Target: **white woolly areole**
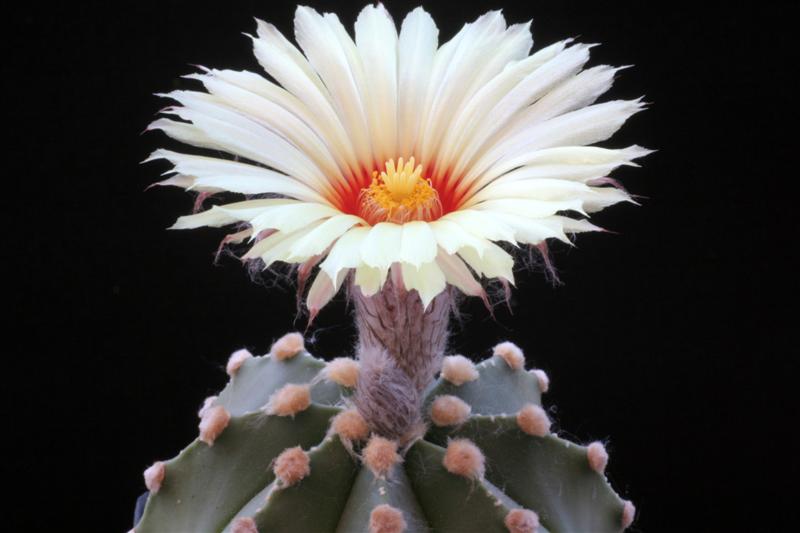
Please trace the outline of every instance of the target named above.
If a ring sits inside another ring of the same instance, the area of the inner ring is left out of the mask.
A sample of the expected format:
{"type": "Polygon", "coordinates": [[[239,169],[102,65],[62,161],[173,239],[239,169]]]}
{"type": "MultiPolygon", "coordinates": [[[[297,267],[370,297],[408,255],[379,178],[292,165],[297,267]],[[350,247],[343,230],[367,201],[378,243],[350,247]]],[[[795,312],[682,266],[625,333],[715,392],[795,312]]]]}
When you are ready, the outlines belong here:
{"type": "Polygon", "coordinates": [[[467,439],[454,439],[449,442],[445,454],[443,461],[443,465],[450,473],[473,479],[479,479],[483,477],[485,472],[485,461],[484,456],[480,449],[471,441],[467,439]]]}
{"type": "Polygon", "coordinates": [[[550,385],[550,381],[549,377],[545,371],[540,369],[534,369],[529,372],[536,377],[539,387],[541,393],[547,393],[550,385]]]}
{"type": "Polygon", "coordinates": [[[386,476],[395,464],[402,460],[397,452],[398,446],[397,442],[375,435],[373,435],[364,448],[362,452],[362,459],[364,463],[373,473],[377,477],[381,478],[386,476]]]}
{"type": "Polygon", "coordinates": [[[231,533],[258,533],[257,526],[253,518],[249,517],[242,517],[235,519],[231,526],[231,533]]]}
{"type": "Polygon", "coordinates": [[[359,364],[355,359],[344,357],[336,358],[327,363],[324,372],[325,378],[341,386],[352,388],[356,386],[359,375],[359,364]]]}
{"type": "Polygon", "coordinates": [[[310,386],[306,384],[287,384],[280,389],[273,393],[264,409],[268,414],[280,416],[292,416],[308,408],[311,402],[310,391],[310,386]]]}
{"type": "Polygon", "coordinates": [[[401,533],[406,530],[407,525],[405,520],[401,511],[388,504],[382,504],[375,507],[370,514],[369,529],[369,533],[401,533]]]}
{"type": "Polygon", "coordinates": [[[514,370],[520,370],[524,368],[525,360],[522,350],[515,344],[508,341],[506,341],[499,344],[494,347],[494,354],[502,358],[508,365],[508,366],[514,370]]]}
{"type": "Polygon", "coordinates": [[[633,503],[628,500],[624,501],[621,523],[622,528],[626,529],[631,526],[635,518],[636,509],[633,503]]]}
{"type": "Polygon", "coordinates": [[[199,426],[200,434],[198,438],[209,446],[213,446],[214,442],[227,426],[231,417],[230,413],[222,406],[213,406],[206,411],[201,419],[199,426]]]}
{"type": "Polygon", "coordinates": [[[233,377],[239,370],[246,360],[253,357],[251,353],[246,349],[241,349],[234,352],[230,357],[227,363],[226,367],[226,371],[229,376],[233,377]]]}
{"type": "Polygon", "coordinates": [[[146,487],[150,492],[154,494],[158,492],[165,477],[166,468],[165,463],[161,461],[157,461],[145,470],[143,475],[146,487]]]}
{"type": "Polygon", "coordinates": [[[535,533],[540,525],[538,515],[533,511],[525,509],[514,509],[507,514],[504,520],[504,524],[510,533],[535,533]]]}
{"type": "Polygon", "coordinates": [[[205,414],[213,405],[216,400],[217,400],[218,396],[214,395],[215,396],[210,396],[205,399],[202,406],[198,412],[198,417],[202,419],[205,414]]]}
{"type": "Polygon", "coordinates": [[[539,437],[543,437],[550,433],[551,423],[545,412],[540,406],[533,404],[526,404],[518,413],[516,417],[517,423],[521,430],[530,435],[539,437]]]}
{"type": "Polygon", "coordinates": [[[466,421],[471,413],[471,407],[461,399],[452,395],[440,395],[432,402],[430,414],[431,420],[435,425],[440,427],[445,426],[459,425],[466,421]]]}
{"type": "Polygon", "coordinates": [[[270,351],[270,355],[278,360],[285,360],[293,357],[305,349],[303,336],[297,332],[296,332],[286,334],[277,340],[272,346],[270,351]]]}
{"type": "Polygon", "coordinates": [[[338,434],[341,438],[350,441],[361,441],[366,439],[369,435],[369,426],[361,414],[355,409],[348,409],[337,414],[332,420],[331,427],[334,433],[338,434]]]}
{"type": "Polygon", "coordinates": [[[441,377],[447,381],[457,386],[478,379],[479,374],[473,362],[467,358],[461,355],[446,356],[442,362],[441,377]]]}
{"type": "Polygon", "coordinates": [[[590,467],[595,471],[601,474],[603,474],[608,463],[609,457],[604,445],[599,441],[595,441],[588,445],[587,450],[587,456],[590,467]]]}
{"type": "Polygon", "coordinates": [[[295,484],[310,474],[310,459],[308,455],[299,445],[285,450],[275,459],[273,471],[277,478],[281,481],[284,486],[290,486],[295,484]]]}

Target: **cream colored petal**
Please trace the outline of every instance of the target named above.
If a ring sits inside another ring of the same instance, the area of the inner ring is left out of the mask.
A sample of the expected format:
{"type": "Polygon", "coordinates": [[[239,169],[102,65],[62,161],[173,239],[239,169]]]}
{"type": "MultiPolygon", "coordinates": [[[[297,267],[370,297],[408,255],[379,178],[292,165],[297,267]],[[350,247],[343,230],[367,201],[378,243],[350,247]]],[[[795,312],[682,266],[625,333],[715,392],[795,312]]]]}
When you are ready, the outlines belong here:
{"type": "Polygon", "coordinates": [[[502,278],[513,284],[514,283],[513,270],[514,261],[510,255],[497,245],[491,243],[482,257],[480,257],[470,248],[463,248],[458,254],[475,272],[487,278],[502,278]]]}
{"type": "Polygon", "coordinates": [[[489,241],[483,238],[478,237],[471,233],[455,222],[444,219],[440,219],[430,223],[430,225],[439,246],[443,248],[448,254],[454,254],[464,247],[469,247],[475,250],[479,257],[482,257],[483,253],[488,245],[489,241]]]}
{"type": "Polygon", "coordinates": [[[561,211],[574,211],[586,215],[586,212],[583,206],[584,202],[580,199],[576,199],[556,201],[549,201],[522,199],[510,199],[506,199],[492,200],[488,200],[475,205],[472,210],[503,212],[515,214],[526,217],[533,218],[541,218],[549,216],[561,211]]]}
{"type": "Polygon", "coordinates": [[[218,227],[242,221],[249,221],[267,208],[292,202],[292,200],[282,199],[259,199],[227,204],[220,206],[216,205],[203,212],[191,215],[179,217],[177,221],[170,229],[193,229],[205,226],[218,227]]]}
{"type": "Polygon", "coordinates": [[[498,10],[479,17],[475,22],[465,25],[455,37],[440,47],[435,56],[422,124],[419,147],[421,160],[426,161],[434,159],[458,109],[485,81],[493,76],[503,67],[501,55],[487,52],[497,50],[502,42],[506,26],[504,18],[498,10]],[[479,63],[482,68],[475,68],[479,63]]]}
{"type": "Polygon", "coordinates": [[[363,219],[354,215],[344,214],[339,214],[319,224],[310,232],[295,243],[291,248],[288,260],[293,262],[297,262],[322,253],[338,238],[353,226],[360,223],[364,223],[363,219]]]}
{"type": "MultiPolygon", "coordinates": [[[[361,161],[371,161],[371,146],[365,110],[353,72],[350,61],[355,59],[347,48],[354,45],[348,35],[345,40],[343,35],[332,28],[328,21],[313,9],[299,5],[295,13],[295,38],[329,93],[333,107],[340,121],[345,127],[357,158],[361,161]]],[[[338,20],[335,15],[329,15],[332,24],[337,24],[338,20]]]]}
{"type": "Polygon", "coordinates": [[[444,275],[447,282],[457,288],[466,295],[474,296],[485,297],[485,291],[480,283],[474,276],[462,259],[455,255],[448,254],[440,248],[436,261],[444,275]]]}
{"type": "Polygon", "coordinates": [[[407,290],[416,290],[419,294],[424,308],[427,308],[431,301],[440,293],[446,289],[446,279],[444,274],[435,261],[421,264],[419,267],[402,263],[401,268],[403,282],[407,290]]]}
{"type": "Polygon", "coordinates": [[[437,253],[437,244],[435,236],[428,223],[421,221],[413,221],[402,225],[402,236],[400,242],[400,261],[416,266],[433,261],[437,253]]]}
{"type": "Polygon", "coordinates": [[[358,161],[348,139],[348,135],[334,109],[327,89],[299,50],[293,45],[272,25],[258,20],[258,37],[253,39],[255,55],[264,69],[288,91],[306,106],[314,118],[324,126],[327,140],[348,164],[351,169],[358,169],[358,161]]]}
{"type": "Polygon", "coordinates": [[[171,138],[183,143],[198,147],[219,150],[224,150],[224,148],[196,127],[194,125],[165,118],[159,118],[153,122],[147,127],[147,131],[158,130],[162,131],[171,138]]]}
{"type": "Polygon", "coordinates": [[[372,139],[374,156],[378,162],[399,157],[397,153],[397,104],[398,38],[396,26],[383,4],[378,3],[365,7],[360,13],[355,24],[355,40],[364,70],[368,74],[365,99],[369,128],[372,139]]]}
{"type": "Polygon", "coordinates": [[[600,65],[586,70],[566,80],[532,105],[519,114],[517,121],[521,125],[550,119],[561,114],[585,107],[595,102],[599,97],[610,89],[613,83],[615,74],[622,69],[604,65],[600,65]]]}
{"type": "MultiPolygon", "coordinates": [[[[589,47],[585,45],[576,45],[565,50],[548,61],[529,72],[517,84],[510,83],[518,77],[516,71],[523,67],[507,69],[484,88],[484,92],[476,95],[475,111],[463,124],[457,123],[453,131],[470,132],[453,149],[458,161],[453,161],[454,175],[461,175],[467,166],[485,145],[491,139],[516,119],[520,112],[544,96],[555,87],[579,71],[589,58],[589,47]],[[503,78],[511,78],[507,83],[503,78]]],[[[522,61],[521,64],[528,68],[530,63],[536,64],[536,61],[522,61]]]]}
{"type": "MultiPolygon", "coordinates": [[[[355,227],[344,233],[335,243],[325,259],[320,265],[320,269],[328,274],[329,278],[338,282],[342,271],[358,267],[361,262],[361,249],[362,243],[369,232],[370,227],[355,227]]],[[[338,283],[336,287],[338,290],[338,283]]]]}
{"type": "Polygon", "coordinates": [[[294,113],[298,106],[294,105],[289,109],[259,94],[243,88],[212,75],[192,75],[186,77],[201,81],[209,92],[227,105],[257,120],[271,130],[284,137],[310,157],[313,161],[331,181],[343,182],[344,178],[330,149],[310,126],[294,113]]]}
{"type": "Polygon", "coordinates": [[[606,140],[617,131],[626,120],[643,108],[641,101],[611,101],[590,106],[564,114],[549,120],[528,125],[517,133],[503,138],[472,167],[465,180],[470,181],[475,177],[484,173],[498,175],[511,169],[508,162],[517,160],[526,154],[546,148],[587,145],[606,140]]]}
{"type": "MultiPolygon", "coordinates": [[[[591,194],[591,188],[583,183],[568,180],[547,178],[516,180],[505,180],[501,178],[483,188],[471,198],[462,208],[466,208],[483,201],[510,198],[515,198],[548,201],[555,200],[567,200],[571,198],[586,196],[591,194]]],[[[604,175],[604,174],[595,175],[595,177],[604,175]]]]}
{"type": "Polygon", "coordinates": [[[632,199],[630,195],[624,191],[613,187],[591,187],[593,193],[591,196],[587,196],[584,202],[584,208],[587,213],[591,213],[599,211],[617,203],[626,202],[632,203],[638,205],[636,201],[632,199]]]}
{"type": "Polygon", "coordinates": [[[515,234],[515,238],[518,242],[528,244],[537,244],[549,238],[555,238],[566,243],[571,244],[558,221],[551,221],[550,218],[536,219],[531,218],[509,213],[492,211],[492,215],[513,228],[515,234]]]}
{"type": "Polygon", "coordinates": [[[207,136],[218,143],[220,147],[229,153],[242,156],[268,166],[293,177],[321,192],[331,193],[333,189],[323,173],[306,155],[282,137],[254,120],[232,110],[208,94],[190,91],[175,91],[165,96],[180,102],[184,107],[174,107],[166,111],[190,122],[207,136]]]}
{"type": "Polygon", "coordinates": [[[338,292],[331,278],[324,272],[320,271],[315,278],[309,290],[306,300],[306,304],[309,310],[310,316],[310,321],[314,318],[321,308],[325,306],[335,295],[338,292]]]}
{"type": "Polygon", "coordinates": [[[409,157],[415,154],[415,146],[422,116],[434,57],[438,44],[438,30],[431,16],[422,7],[417,7],[404,18],[401,28],[398,45],[398,157],[409,157]]]}
{"type": "Polygon", "coordinates": [[[388,273],[388,268],[381,268],[371,267],[361,262],[356,271],[354,282],[360,289],[365,296],[371,296],[377,293],[383,285],[388,273]]]}
{"type": "Polygon", "coordinates": [[[314,203],[293,202],[288,204],[278,205],[265,209],[249,220],[255,235],[266,229],[275,229],[285,232],[292,232],[322,219],[332,217],[341,214],[338,210],[326,205],[314,203]]]}
{"type": "Polygon", "coordinates": [[[362,261],[368,266],[385,270],[387,270],[392,264],[400,259],[400,248],[399,243],[401,242],[403,230],[401,225],[387,222],[381,222],[372,227],[370,231],[362,243],[361,254],[362,261]]]}
{"type": "Polygon", "coordinates": [[[296,241],[299,237],[305,235],[314,227],[310,225],[294,232],[276,232],[256,242],[242,257],[243,260],[248,260],[260,258],[269,266],[273,261],[277,251],[277,255],[284,256],[288,251],[288,247],[296,241]]]}
{"type": "Polygon", "coordinates": [[[163,150],[157,150],[146,160],[167,159],[174,167],[174,172],[194,178],[187,188],[192,189],[216,189],[245,194],[264,194],[268,193],[284,195],[301,200],[329,204],[328,200],[314,189],[297,180],[269,169],[233,161],[209,157],[184,154],[163,150]]]}
{"type": "Polygon", "coordinates": [[[487,216],[481,211],[486,203],[476,205],[475,209],[463,210],[454,211],[443,216],[440,220],[446,220],[454,222],[477,237],[493,241],[505,241],[515,245],[513,230],[503,223],[487,216]]]}

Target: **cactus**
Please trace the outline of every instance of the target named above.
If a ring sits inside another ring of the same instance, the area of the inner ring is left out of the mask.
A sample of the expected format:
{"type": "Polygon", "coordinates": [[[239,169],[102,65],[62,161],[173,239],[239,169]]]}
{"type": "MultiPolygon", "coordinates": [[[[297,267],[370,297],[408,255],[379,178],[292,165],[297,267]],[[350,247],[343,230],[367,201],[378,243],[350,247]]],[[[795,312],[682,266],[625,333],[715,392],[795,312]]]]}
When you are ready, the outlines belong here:
{"type": "Polygon", "coordinates": [[[521,350],[508,342],[497,345],[492,356],[476,366],[462,356],[445,357],[439,377],[426,388],[421,415],[427,429],[423,436],[405,442],[370,434],[367,423],[351,404],[359,369],[355,359],[339,359],[326,363],[307,353],[295,332],[277,341],[268,354],[257,358],[242,350],[233,354],[227,369],[232,378],[219,396],[208,398],[200,412],[200,436],[174,459],[152,465],[144,475],[150,492],[142,517],[135,526],[136,533],[192,532],[353,532],[390,533],[426,531],[461,533],[471,531],[520,533],[534,531],[614,532],[623,530],[633,521],[633,506],[615,494],[603,474],[608,456],[600,443],[581,446],[550,433],[550,422],[540,404],[549,383],[543,370],[524,370],[521,350]]]}
{"type": "Polygon", "coordinates": [[[540,398],[550,384],[543,370],[526,371],[523,350],[509,342],[497,344],[492,357],[477,365],[463,356],[446,356],[449,320],[461,297],[479,297],[491,312],[490,283],[503,287],[508,302],[518,250],[538,251],[552,275],[547,239],[571,243],[569,234],[602,230],[583,217],[620,202],[637,203],[608,173],[650,153],[639,146],[617,149],[596,147],[643,107],[641,99],[597,102],[620,70],[604,65],[584,70],[592,46],[564,40],[530,53],[533,40],[526,24],[508,24],[499,10],[484,14],[441,45],[434,20],[422,7],[412,10],[398,27],[380,2],[360,11],[353,39],[335,15],[300,6],[295,13],[295,45],[270,24],[258,20],[253,42],[255,56],[270,78],[251,72],[204,68],[185,77],[201,83],[206,91],[177,90],[163,96],[176,101],[149,127],[214,155],[156,150],[146,161],[167,160],[173,167],[158,185],[181,187],[198,193],[194,214],[180,217],[171,229],[234,226],[220,246],[250,243],[242,257],[254,272],[282,263],[296,269],[299,305],[303,297],[309,324],[342,289],[353,304],[358,336],[354,359],[319,360],[306,352],[302,335],[292,332],[276,342],[267,356],[255,357],[244,349],[228,359],[229,385],[202,405],[198,439],[172,460],[153,464],[143,474],[150,493],[136,532],[344,532],[608,532],[624,530],[634,520],[635,508],[612,491],[604,475],[608,454],[600,441],[578,446],[555,435],[540,398]],[[206,198],[221,195],[244,195],[246,199],[202,208],[206,198]]]}

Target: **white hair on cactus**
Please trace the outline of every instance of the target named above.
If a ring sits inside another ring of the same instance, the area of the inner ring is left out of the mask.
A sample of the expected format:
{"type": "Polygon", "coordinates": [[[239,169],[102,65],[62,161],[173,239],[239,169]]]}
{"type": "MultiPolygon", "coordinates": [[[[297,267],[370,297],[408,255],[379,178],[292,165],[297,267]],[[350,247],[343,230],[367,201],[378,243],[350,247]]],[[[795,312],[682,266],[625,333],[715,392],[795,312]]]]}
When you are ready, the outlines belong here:
{"type": "Polygon", "coordinates": [[[334,433],[339,435],[341,438],[351,442],[364,441],[369,435],[369,426],[361,414],[355,409],[348,409],[337,414],[333,419],[331,424],[331,428],[334,433]]]}
{"type": "Polygon", "coordinates": [[[538,515],[533,511],[526,509],[514,509],[507,514],[504,520],[504,524],[510,533],[535,533],[538,529],[540,524],[538,515]]]}
{"type": "Polygon", "coordinates": [[[445,380],[457,386],[478,379],[479,374],[473,362],[462,355],[444,356],[441,371],[441,377],[445,380]]]}
{"type": "Polygon", "coordinates": [[[165,463],[161,461],[157,461],[145,470],[143,474],[145,485],[150,492],[154,494],[159,491],[164,480],[166,471],[166,467],[165,463]]]}
{"type": "Polygon", "coordinates": [[[525,360],[522,350],[515,344],[506,340],[505,342],[500,343],[494,347],[494,354],[502,358],[512,370],[520,370],[524,368],[525,360]]]}
{"type": "Polygon", "coordinates": [[[631,526],[635,518],[636,509],[633,503],[628,500],[624,501],[621,523],[622,528],[626,529],[631,526]]]}
{"type": "Polygon", "coordinates": [[[540,406],[528,403],[517,414],[516,419],[517,423],[521,430],[530,435],[539,437],[543,437],[550,433],[551,423],[546,413],[540,406]]]}
{"type": "Polygon", "coordinates": [[[212,447],[215,441],[228,425],[231,417],[230,413],[222,406],[217,405],[209,408],[204,414],[200,421],[199,428],[200,431],[199,440],[212,447]]]}
{"type": "Polygon", "coordinates": [[[202,419],[206,412],[212,407],[214,403],[218,398],[215,394],[206,398],[205,399],[201,407],[198,412],[198,417],[202,419]]]}
{"type": "Polygon", "coordinates": [[[281,482],[283,486],[292,486],[310,474],[310,459],[308,455],[300,446],[285,449],[275,460],[273,470],[274,474],[281,482]]]}
{"type": "Polygon", "coordinates": [[[440,395],[432,402],[430,414],[431,420],[438,427],[458,425],[466,421],[471,412],[471,407],[461,399],[452,395],[440,395]]]}
{"type": "Polygon", "coordinates": [[[364,463],[373,473],[377,478],[384,478],[390,471],[394,465],[401,461],[401,456],[397,453],[398,447],[397,442],[376,435],[372,435],[367,444],[362,451],[362,459],[364,463]]]}
{"type": "Polygon", "coordinates": [[[370,514],[369,527],[369,533],[403,533],[407,526],[406,522],[401,511],[388,504],[380,504],[373,509],[370,514]]]}
{"type": "Polygon", "coordinates": [[[590,467],[595,471],[603,475],[609,459],[609,456],[604,445],[598,441],[590,443],[587,447],[587,456],[590,467]]]}
{"type": "Polygon", "coordinates": [[[299,412],[303,411],[309,407],[311,402],[310,391],[310,386],[305,384],[287,384],[272,394],[267,404],[264,409],[269,415],[286,416],[293,416],[299,412]]]}
{"type": "Polygon", "coordinates": [[[359,363],[354,359],[346,357],[341,357],[334,359],[327,363],[323,373],[325,378],[341,386],[352,388],[356,386],[359,375],[359,363]]]}
{"type": "Polygon", "coordinates": [[[251,353],[246,349],[240,349],[231,354],[226,366],[226,371],[229,376],[232,377],[237,373],[246,360],[253,357],[251,353]]]}
{"type": "Polygon", "coordinates": [[[549,389],[550,383],[549,377],[545,371],[541,369],[534,369],[529,372],[536,377],[539,387],[541,393],[547,393],[549,389]]]}
{"type": "Polygon", "coordinates": [[[235,519],[231,525],[231,533],[258,533],[257,526],[253,518],[249,517],[240,517],[235,519]]]}
{"type": "Polygon", "coordinates": [[[284,335],[273,344],[270,351],[270,355],[280,361],[282,361],[293,357],[305,349],[303,336],[297,332],[293,332],[284,335]]]}
{"type": "Polygon", "coordinates": [[[485,471],[485,461],[484,456],[480,449],[471,441],[467,439],[460,438],[451,440],[448,444],[443,461],[443,465],[450,473],[473,479],[479,479],[483,478],[485,471]]]}

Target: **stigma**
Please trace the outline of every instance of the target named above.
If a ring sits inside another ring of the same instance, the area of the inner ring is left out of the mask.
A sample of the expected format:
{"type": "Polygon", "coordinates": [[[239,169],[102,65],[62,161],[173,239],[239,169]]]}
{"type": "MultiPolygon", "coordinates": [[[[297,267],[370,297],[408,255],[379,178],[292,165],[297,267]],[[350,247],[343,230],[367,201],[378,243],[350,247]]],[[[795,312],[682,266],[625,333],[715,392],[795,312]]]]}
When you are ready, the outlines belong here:
{"type": "Polygon", "coordinates": [[[394,159],[387,161],[383,172],[374,171],[369,187],[362,189],[359,196],[359,215],[372,225],[381,222],[391,222],[400,224],[416,220],[431,221],[440,217],[442,210],[438,194],[429,180],[424,179],[422,165],[415,165],[415,160],[413,156],[406,161],[400,158],[395,166],[394,159]]]}

